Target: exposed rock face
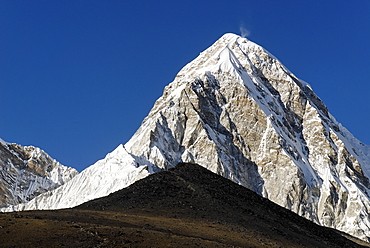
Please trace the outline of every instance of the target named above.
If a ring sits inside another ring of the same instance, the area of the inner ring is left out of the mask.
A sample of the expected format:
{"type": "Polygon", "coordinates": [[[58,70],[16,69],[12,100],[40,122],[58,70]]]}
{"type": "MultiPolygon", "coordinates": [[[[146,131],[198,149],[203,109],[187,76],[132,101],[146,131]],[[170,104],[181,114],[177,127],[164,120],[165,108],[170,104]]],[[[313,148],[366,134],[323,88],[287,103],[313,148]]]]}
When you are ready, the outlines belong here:
{"type": "Polygon", "coordinates": [[[4,207],[21,203],[25,203],[37,196],[43,193],[54,189],[67,182],[79,173],[75,169],[68,167],[62,165],[40,149],[32,146],[23,146],[12,143],[7,143],[0,139],[0,207],[4,207]]]}
{"type": "Polygon", "coordinates": [[[109,193],[124,187],[138,179],[147,175],[145,168],[152,173],[173,167],[179,162],[195,162],[260,194],[278,204],[322,225],[335,228],[366,240],[370,236],[369,203],[370,149],[356,139],[332,117],[323,103],[313,92],[309,85],[292,74],[273,56],[261,47],[250,41],[233,34],[226,34],[180,71],[173,82],[165,88],[163,96],[159,98],[139,129],[124,147],[120,147],[110,155],[111,159],[101,161],[86,170],[59,189],[34,199],[32,204],[19,209],[29,209],[41,207],[37,203],[44,202],[44,208],[72,207],[78,205],[75,201],[68,200],[89,193],[88,200],[104,195],[94,191],[109,193]],[[122,183],[112,186],[112,180],[104,184],[92,179],[98,174],[103,178],[110,175],[103,169],[115,156],[120,159],[113,163],[128,169],[117,169],[114,178],[122,176],[122,183]],[[47,199],[52,194],[69,196],[47,199]]]}
{"type": "Polygon", "coordinates": [[[365,239],[370,236],[368,211],[369,206],[369,166],[368,147],[357,140],[331,116],[323,103],[313,92],[310,86],[297,78],[290,72],[273,56],[261,47],[244,38],[231,34],[226,34],[197,58],[182,69],[171,84],[165,88],[163,96],[157,101],[138,131],[124,147],[144,164],[150,164],[150,172],[154,172],[172,167],[179,161],[198,163],[215,172],[247,187],[281,205],[317,223],[344,231],[365,239]]]}

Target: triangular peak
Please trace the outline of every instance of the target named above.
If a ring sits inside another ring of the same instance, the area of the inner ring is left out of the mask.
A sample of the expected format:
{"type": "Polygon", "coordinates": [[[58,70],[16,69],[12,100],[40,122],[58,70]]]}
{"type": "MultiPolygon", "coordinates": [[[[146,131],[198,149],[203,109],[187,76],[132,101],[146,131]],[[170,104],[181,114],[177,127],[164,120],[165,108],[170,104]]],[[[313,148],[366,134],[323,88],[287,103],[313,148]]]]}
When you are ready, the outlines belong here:
{"type": "Polygon", "coordinates": [[[232,33],[224,33],[226,34],[222,35],[221,39],[234,40],[238,38],[242,38],[242,37],[236,34],[232,33]]]}

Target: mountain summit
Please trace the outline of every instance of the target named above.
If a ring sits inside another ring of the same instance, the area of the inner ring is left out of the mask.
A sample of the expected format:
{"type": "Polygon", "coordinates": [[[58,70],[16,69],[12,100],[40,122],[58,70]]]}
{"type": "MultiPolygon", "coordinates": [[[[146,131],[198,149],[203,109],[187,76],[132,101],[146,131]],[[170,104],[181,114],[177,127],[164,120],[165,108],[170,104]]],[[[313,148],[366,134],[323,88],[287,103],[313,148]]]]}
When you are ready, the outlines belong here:
{"type": "Polygon", "coordinates": [[[85,201],[99,197],[124,187],[149,174],[173,167],[179,162],[195,162],[214,172],[250,189],[280,205],[319,224],[337,229],[366,240],[370,235],[369,208],[370,148],[359,141],[335,120],[324,104],[315,94],[309,84],[297,78],[272,55],[262,47],[246,39],[234,34],[225,34],[180,71],[172,83],[168,85],[136,133],[124,146],[120,146],[103,160],[99,161],[61,187],[36,198],[26,205],[17,206],[12,209],[48,209],[75,206],[85,201]]]}

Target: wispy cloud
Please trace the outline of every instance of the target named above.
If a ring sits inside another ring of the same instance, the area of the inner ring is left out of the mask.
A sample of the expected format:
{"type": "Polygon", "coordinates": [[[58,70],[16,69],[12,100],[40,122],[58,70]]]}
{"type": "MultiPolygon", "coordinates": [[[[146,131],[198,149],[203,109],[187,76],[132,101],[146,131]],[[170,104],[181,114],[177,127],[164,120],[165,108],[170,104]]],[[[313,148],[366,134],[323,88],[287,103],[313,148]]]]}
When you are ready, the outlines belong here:
{"type": "Polygon", "coordinates": [[[250,31],[243,26],[245,25],[240,25],[240,29],[239,27],[240,31],[240,35],[244,38],[249,36],[250,35],[250,31]]]}

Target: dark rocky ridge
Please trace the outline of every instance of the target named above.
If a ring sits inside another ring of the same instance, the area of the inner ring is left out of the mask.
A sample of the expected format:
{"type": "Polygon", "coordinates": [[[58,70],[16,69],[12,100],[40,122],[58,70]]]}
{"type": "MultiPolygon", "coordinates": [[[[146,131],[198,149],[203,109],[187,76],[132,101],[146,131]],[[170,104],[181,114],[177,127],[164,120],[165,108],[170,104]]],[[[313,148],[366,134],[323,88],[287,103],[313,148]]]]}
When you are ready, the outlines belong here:
{"type": "Polygon", "coordinates": [[[26,211],[14,213],[0,213],[0,247],[189,247],[335,247],[364,247],[368,244],[333,229],[319,226],[277,205],[253,192],[198,165],[186,163],[181,163],[175,168],[153,174],[133,184],[106,197],[90,201],[72,209],[40,211],[26,211]]]}
{"type": "Polygon", "coordinates": [[[320,226],[313,223],[253,192],[198,165],[189,163],[181,163],[174,168],[151,175],[122,190],[113,193],[108,196],[85,203],[75,208],[79,210],[118,211],[125,211],[129,209],[135,212],[148,212],[173,218],[179,218],[184,217],[188,218],[208,220],[223,224],[233,229],[237,228],[243,233],[253,231],[260,234],[277,246],[288,247],[361,247],[348,239],[349,235],[344,234],[336,230],[320,226]]]}

